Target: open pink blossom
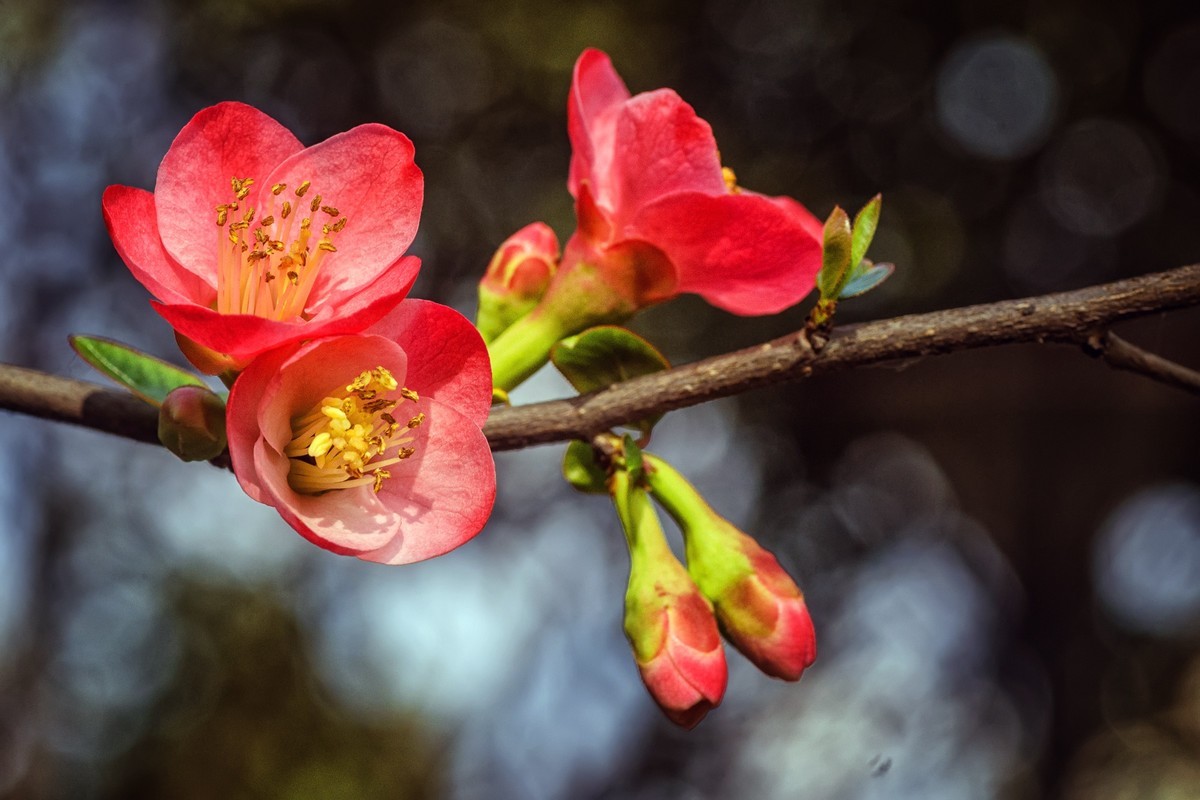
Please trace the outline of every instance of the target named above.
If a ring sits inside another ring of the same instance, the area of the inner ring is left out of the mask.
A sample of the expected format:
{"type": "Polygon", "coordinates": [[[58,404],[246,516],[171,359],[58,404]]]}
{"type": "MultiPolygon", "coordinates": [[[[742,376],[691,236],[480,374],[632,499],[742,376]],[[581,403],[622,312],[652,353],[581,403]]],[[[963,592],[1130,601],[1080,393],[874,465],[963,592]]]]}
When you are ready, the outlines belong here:
{"type": "Polygon", "coordinates": [[[595,265],[606,283],[636,308],[683,293],[696,293],[718,307],[743,315],[774,314],[798,302],[813,289],[821,261],[822,223],[791,198],[771,198],[737,188],[732,171],[722,168],[712,129],[673,90],[661,89],[632,96],[603,52],[589,48],[576,62],[568,106],[568,127],[573,150],[568,186],[576,201],[578,227],[564,251],[563,268],[579,262],[595,265]]]}
{"type": "Polygon", "coordinates": [[[423,198],[423,177],[413,160],[413,146],[406,136],[381,124],[362,125],[307,149],[284,127],[261,111],[240,103],[226,102],[199,111],[175,138],[159,167],[154,193],[117,184],[106,189],[101,204],[115,248],[135,276],[158,300],[152,305],[174,327],[189,358],[208,371],[242,367],[257,354],[289,342],[360,331],[383,316],[405,296],[419,270],[419,260],[404,253],[415,236],[423,198]]]}
{"type": "Polygon", "coordinates": [[[255,500],[274,506],[288,523],[311,542],[335,552],[392,565],[422,560],[450,551],[478,533],[490,515],[495,493],[494,463],[481,429],[490,408],[492,385],[486,349],[476,329],[456,311],[431,302],[408,299],[362,334],[330,337],[285,346],[259,356],[238,376],[229,398],[227,436],[234,471],[243,489],[255,500]]]}

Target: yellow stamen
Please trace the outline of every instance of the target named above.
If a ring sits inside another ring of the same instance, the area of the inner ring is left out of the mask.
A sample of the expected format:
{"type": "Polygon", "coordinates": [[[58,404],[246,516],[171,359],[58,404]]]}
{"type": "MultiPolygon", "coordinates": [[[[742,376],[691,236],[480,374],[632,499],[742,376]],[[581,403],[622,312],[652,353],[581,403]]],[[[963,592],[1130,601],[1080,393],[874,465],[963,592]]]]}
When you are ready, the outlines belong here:
{"type": "MultiPolygon", "coordinates": [[[[226,314],[252,314],[279,321],[293,320],[304,315],[324,259],[338,250],[333,240],[346,224],[345,216],[330,224],[321,224],[321,237],[313,237],[312,217],[303,217],[296,228],[293,202],[280,198],[288,184],[277,183],[259,192],[256,197],[262,204],[262,216],[255,222],[259,209],[249,205],[243,212],[238,207],[255,189],[254,178],[230,178],[231,201],[215,206],[217,225],[221,232],[218,242],[216,311],[226,314]]],[[[313,212],[322,211],[335,219],[339,213],[338,207],[324,203],[319,193],[308,202],[313,212]]],[[[295,197],[305,197],[312,185],[310,181],[303,181],[294,190],[295,197]]]]}
{"type": "Polygon", "coordinates": [[[417,394],[406,387],[401,387],[388,370],[382,366],[363,371],[340,391],[324,398],[305,414],[292,420],[293,437],[283,452],[291,459],[288,481],[295,491],[307,494],[318,494],[333,490],[369,486],[377,493],[391,474],[387,468],[415,454],[415,430],[426,418],[420,411],[404,427],[387,411],[404,400],[415,402],[417,394]],[[398,400],[382,396],[396,391],[398,400]]]}

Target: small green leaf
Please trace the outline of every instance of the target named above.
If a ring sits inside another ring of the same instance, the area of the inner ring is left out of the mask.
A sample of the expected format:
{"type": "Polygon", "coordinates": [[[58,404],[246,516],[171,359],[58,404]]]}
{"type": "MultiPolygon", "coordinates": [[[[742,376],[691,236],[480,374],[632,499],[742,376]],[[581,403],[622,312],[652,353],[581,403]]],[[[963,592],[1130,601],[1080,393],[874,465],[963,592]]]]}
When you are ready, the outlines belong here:
{"type": "Polygon", "coordinates": [[[666,369],[670,366],[666,358],[645,339],[624,328],[616,326],[597,326],[559,342],[551,349],[551,361],[578,392],[584,393],[607,387],[613,384],[666,369]]]}
{"type": "Polygon", "coordinates": [[[78,335],[69,336],[70,345],[84,361],[105,375],[129,389],[137,396],[159,408],[170,391],[183,385],[207,386],[200,378],[176,366],[141,352],[127,345],[103,338],[78,335]]]}
{"type": "MultiPolygon", "coordinates": [[[[670,365],[666,358],[645,339],[624,328],[617,326],[597,326],[559,342],[551,349],[550,360],[580,394],[604,388],[637,377],[668,369],[670,365]]],[[[633,423],[629,426],[648,434],[661,415],[633,423]]]]}
{"type": "MultiPolygon", "coordinates": [[[[851,272],[858,270],[876,233],[882,205],[882,196],[878,193],[856,215],[853,225],[850,264],[854,266],[851,272]]],[[[853,276],[848,277],[852,280],[853,276]]]]}
{"type": "Polygon", "coordinates": [[[853,273],[843,288],[839,299],[853,297],[861,295],[876,288],[892,275],[896,265],[886,262],[875,264],[868,259],[864,259],[853,273]]]}
{"type": "Polygon", "coordinates": [[[825,223],[822,267],[815,280],[822,299],[836,299],[846,279],[851,264],[852,232],[849,217],[842,208],[836,206],[825,223]]]}
{"type": "Polygon", "coordinates": [[[584,442],[576,440],[569,442],[564,457],[562,470],[564,477],[570,485],[580,492],[602,494],[608,493],[606,472],[597,459],[594,447],[584,442]]]}
{"type": "Polygon", "coordinates": [[[626,434],[622,439],[625,465],[625,469],[629,473],[631,484],[640,485],[644,482],[644,465],[641,449],[630,435],[626,434]]]}

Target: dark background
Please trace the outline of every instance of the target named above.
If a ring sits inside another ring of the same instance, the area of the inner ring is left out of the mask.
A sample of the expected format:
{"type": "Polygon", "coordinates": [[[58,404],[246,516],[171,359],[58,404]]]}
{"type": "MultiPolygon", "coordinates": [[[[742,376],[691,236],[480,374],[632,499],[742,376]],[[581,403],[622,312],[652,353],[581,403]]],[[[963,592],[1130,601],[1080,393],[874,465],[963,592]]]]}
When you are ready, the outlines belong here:
{"type": "MultiPolygon", "coordinates": [[[[1200,438],[1196,399],[1064,349],[1029,344],[819,378],[671,414],[656,433],[653,448],[684,468],[721,512],[768,544],[804,585],[817,625],[822,657],[797,686],[767,680],[733,653],[727,701],[691,734],[672,729],[645,695],[619,628],[626,558],[614,515],[602,499],[571,495],[556,475],[560,446],[499,455],[499,509],[483,535],[451,555],[417,566],[385,569],[311,548],[220,471],[177,463],[166,451],[5,414],[0,426],[0,796],[16,798],[1183,798],[1200,796],[1200,438]]],[[[108,335],[173,358],[173,339],[107,242],[98,197],[109,182],[152,188],[156,166],[176,132],[198,108],[226,98],[254,103],[312,143],[362,122],[383,121],[414,139],[428,198],[415,251],[425,264],[414,293],[472,312],[474,285],[499,241],[531,220],[547,220],[564,240],[572,228],[564,112],[572,62],[585,45],[605,48],[633,91],[672,86],[709,121],[742,186],[798,198],[820,216],[884,192],[883,222],[872,255],[898,264],[891,282],[841,310],[846,322],[1073,288],[1196,261],[1200,126],[1200,14],[1180,6],[1126,2],[792,2],[761,0],[554,3],[523,0],[351,4],[282,0],[139,3],[0,0],[0,360],[90,378],[65,344],[72,331],[108,335]]],[[[766,319],[735,318],[688,297],[642,314],[634,325],[680,363],[799,328],[806,306],[766,319]]],[[[1196,367],[1200,314],[1182,311],[1121,326],[1130,340],[1196,367]]],[[[543,373],[515,396],[524,401],[567,393],[562,381],[543,373]]]]}

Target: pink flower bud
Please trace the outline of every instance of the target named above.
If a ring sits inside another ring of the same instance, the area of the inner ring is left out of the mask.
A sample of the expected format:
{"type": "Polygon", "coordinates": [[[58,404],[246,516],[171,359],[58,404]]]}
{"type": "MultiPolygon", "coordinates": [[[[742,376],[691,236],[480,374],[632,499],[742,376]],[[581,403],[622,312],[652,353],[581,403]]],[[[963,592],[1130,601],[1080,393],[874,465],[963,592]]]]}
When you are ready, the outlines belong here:
{"type": "Polygon", "coordinates": [[[625,629],[643,680],[652,697],[671,721],[690,730],[722,699],[727,681],[727,669],[718,629],[709,604],[669,548],[652,505],[644,489],[631,485],[627,472],[615,472],[610,488],[630,546],[631,568],[625,603],[625,629]]]}
{"type": "Polygon", "coordinates": [[[751,538],[720,518],[715,519],[729,527],[722,534],[744,556],[750,567],[736,581],[716,590],[713,598],[723,630],[731,643],[765,673],[789,681],[798,680],[805,669],[812,664],[816,656],[815,631],[802,594],[793,580],[780,566],[776,558],[751,538]]]}
{"type": "Polygon", "coordinates": [[[536,222],[526,226],[507,239],[495,253],[479,286],[480,308],[478,318],[478,326],[487,341],[492,340],[519,318],[524,316],[535,307],[544,294],[557,268],[559,256],[558,240],[552,229],[544,223],[536,222]]]}
{"type": "MultiPolygon", "coordinates": [[[[649,692],[672,722],[689,729],[698,724],[709,711],[721,702],[727,682],[727,668],[711,606],[693,585],[687,593],[677,594],[663,591],[661,584],[656,584],[652,595],[634,592],[627,596],[625,630],[634,650],[639,671],[649,692]]],[[[684,578],[683,566],[675,562],[684,578]]]]}
{"type": "Polygon", "coordinates": [[[690,484],[677,471],[659,459],[647,455],[647,476],[655,495],[680,525],[685,537],[689,573],[705,596],[713,602],[723,633],[732,644],[765,673],[787,680],[797,680],[816,657],[815,631],[801,591],[772,554],[709,507],[690,484]]]}
{"type": "Polygon", "coordinates": [[[184,461],[209,460],[219,455],[226,448],[226,425],[225,404],[221,397],[206,387],[185,384],[173,390],[166,397],[160,409],[158,425],[158,436],[161,443],[184,461]]]}

